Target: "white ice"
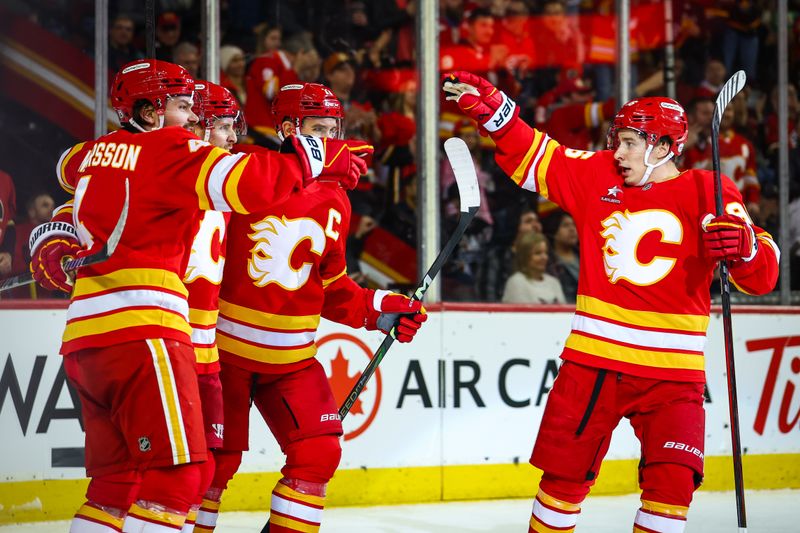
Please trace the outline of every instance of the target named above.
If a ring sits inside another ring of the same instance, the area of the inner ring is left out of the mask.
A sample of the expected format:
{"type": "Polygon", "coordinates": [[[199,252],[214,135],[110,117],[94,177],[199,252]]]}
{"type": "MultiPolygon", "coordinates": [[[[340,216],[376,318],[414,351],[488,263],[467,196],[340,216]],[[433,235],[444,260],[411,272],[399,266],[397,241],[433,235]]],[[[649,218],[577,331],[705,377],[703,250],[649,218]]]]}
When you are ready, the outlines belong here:
{"type": "MultiPolygon", "coordinates": [[[[364,507],[340,507],[325,510],[322,533],[525,533],[531,507],[529,500],[484,500],[482,501],[408,505],[364,507]]],[[[800,533],[800,490],[780,490],[776,491],[748,491],[746,495],[748,533],[800,533]]],[[[589,497],[583,506],[576,533],[615,533],[631,531],[634,516],[639,504],[637,494],[602,497],[589,497]]],[[[737,529],[735,498],[732,492],[696,492],[685,533],[735,533],[737,529]]],[[[216,533],[230,533],[259,532],[266,518],[266,513],[251,513],[234,512],[221,514],[216,533]]],[[[69,530],[68,521],[1,526],[0,533],[63,533],[69,530]]]]}

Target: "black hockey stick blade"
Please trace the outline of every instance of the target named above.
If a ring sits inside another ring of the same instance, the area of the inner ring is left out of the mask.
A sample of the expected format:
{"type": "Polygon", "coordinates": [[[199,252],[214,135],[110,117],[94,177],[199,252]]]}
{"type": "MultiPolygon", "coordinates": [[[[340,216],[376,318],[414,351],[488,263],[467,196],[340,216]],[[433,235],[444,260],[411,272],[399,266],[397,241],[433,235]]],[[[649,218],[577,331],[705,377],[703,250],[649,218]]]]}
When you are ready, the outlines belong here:
{"type": "MultiPolygon", "coordinates": [[[[99,263],[108,259],[114,252],[118,245],[125,227],[128,213],[129,203],[129,183],[126,177],[125,184],[125,197],[124,204],[117,222],[111,234],[101,250],[94,254],[70,260],[65,263],[63,268],[67,272],[71,272],[88,265],[99,263]]],[[[0,281],[0,292],[35,282],[31,272],[26,272],[0,281]]]]}
{"type": "MultiPolygon", "coordinates": [[[[413,295],[413,299],[422,300],[429,287],[461,239],[480,206],[480,197],[477,177],[472,157],[464,141],[459,138],[451,138],[444,143],[445,151],[454,173],[458,188],[461,205],[461,213],[457,227],[420,282],[413,295]]],[[[395,340],[397,331],[396,326],[399,315],[383,315],[392,324],[391,328],[366,368],[346,398],[339,410],[340,419],[344,419],[347,414],[395,340]]]]}

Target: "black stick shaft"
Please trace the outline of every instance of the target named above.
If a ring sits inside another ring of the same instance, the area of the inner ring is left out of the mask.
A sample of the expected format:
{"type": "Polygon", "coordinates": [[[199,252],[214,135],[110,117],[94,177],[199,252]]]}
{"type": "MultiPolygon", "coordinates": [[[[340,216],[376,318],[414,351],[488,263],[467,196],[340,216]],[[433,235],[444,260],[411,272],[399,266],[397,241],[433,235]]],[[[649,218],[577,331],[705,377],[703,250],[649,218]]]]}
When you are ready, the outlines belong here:
{"type": "MultiPolygon", "coordinates": [[[[412,299],[421,300],[428,288],[443,266],[455,248],[478,209],[474,207],[466,213],[462,213],[456,229],[422,279],[414,293],[412,299]]],[[[344,419],[363,390],[395,340],[396,330],[396,325],[386,336],[374,355],[372,359],[348,395],[339,410],[340,419],[344,419]]]]}
{"type": "MultiPolygon", "coordinates": [[[[736,498],[738,526],[740,530],[746,528],[746,510],[743,477],[742,457],[738,410],[738,400],[736,383],[730,295],[729,268],[726,260],[722,260],[719,264],[725,350],[727,373],[729,408],[734,476],[736,498]]],[[[719,122],[717,115],[721,116],[724,110],[719,110],[712,123],[712,158],[714,177],[716,216],[724,214],[721,179],[719,147],[719,122]]]]}

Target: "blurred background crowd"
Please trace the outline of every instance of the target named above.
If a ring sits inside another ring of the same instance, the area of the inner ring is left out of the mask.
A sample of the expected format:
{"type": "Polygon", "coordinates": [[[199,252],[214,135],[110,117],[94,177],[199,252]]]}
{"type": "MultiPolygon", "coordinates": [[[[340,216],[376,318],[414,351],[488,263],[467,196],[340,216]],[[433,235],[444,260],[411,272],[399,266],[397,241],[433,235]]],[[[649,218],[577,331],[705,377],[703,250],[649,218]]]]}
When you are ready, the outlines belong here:
{"type": "MultiPolygon", "coordinates": [[[[325,83],[346,107],[346,137],[370,140],[377,148],[369,173],[351,194],[354,215],[348,242],[348,273],[361,284],[403,290],[415,285],[417,277],[418,189],[416,158],[417,106],[415,0],[225,0],[221,2],[220,80],[240,100],[249,126],[246,142],[272,147],[279,146],[268,109],[280,86],[300,81],[325,83]]],[[[614,98],[615,42],[614,0],[439,0],[439,60],[441,70],[469,70],[485,76],[517,101],[523,118],[566,146],[587,150],[605,148],[607,124],[619,106],[614,98]]],[[[0,78],[0,278],[27,268],[27,237],[33,227],[49,218],[53,208],[65,199],[52,171],[62,151],[82,139],[78,125],[91,119],[72,109],[61,109],[81,94],[53,95],[41,90],[40,78],[57,76],[90,86],[94,36],[94,2],[89,0],[5,0],[0,10],[0,78]]],[[[715,95],[729,75],[740,68],[748,74],[748,86],[724,112],[720,141],[722,171],[737,182],[754,221],[778,237],[777,123],[777,68],[775,0],[672,0],[677,98],[688,110],[690,137],[678,168],[711,168],[710,134],[715,95]]],[[[516,187],[493,163],[493,144],[444,100],[440,105],[440,137],[463,137],[472,152],[481,187],[483,205],[458,250],[443,272],[442,300],[551,304],[575,302],[578,276],[578,235],[572,218],[547,201],[516,187]]],[[[631,2],[631,96],[664,95],[665,10],[660,0],[631,2]]],[[[180,64],[203,79],[200,9],[198,0],[156,0],[156,57],[180,64]]],[[[790,243],[780,243],[784,252],[798,258],[800,243],[800,104],[796,95],[800,77],[800,0],[790,0],[789,56],[790,243]]],[[[137,0],[110,1],[108,65],[110,76],[128,61],[144,57],[144,3],[137,0]]],[[[452,171],[444,158],[439,173],[442,239],[458,221],[458,196],[452,171]]],[[[26,288],[13,295],[22,298],[59,297],[26,288]]],[[[800,259],[792,261],[792,280],[800,286],[800,259]]]]}

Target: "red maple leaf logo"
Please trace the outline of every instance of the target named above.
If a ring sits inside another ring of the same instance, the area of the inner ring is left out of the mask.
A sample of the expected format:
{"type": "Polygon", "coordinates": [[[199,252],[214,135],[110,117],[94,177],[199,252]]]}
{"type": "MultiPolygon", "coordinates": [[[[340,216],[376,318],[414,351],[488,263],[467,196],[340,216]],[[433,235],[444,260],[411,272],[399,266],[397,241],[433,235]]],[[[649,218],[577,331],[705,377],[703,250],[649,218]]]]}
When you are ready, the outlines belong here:
{"type": "MultiPolygon", "coordinates": [[[[341,405],[356,383],[363,373],[359,372],[351,376],[349,373],[349,361],[344,358],[341,348],[338,348],[336,357],[331,360],[331,374],[328,378],[328,380],[337,403],[337,405],[341,405]]],[[[351,414],[364,414],[361,398],[357,398],[349,412],[351,414]]],[[[368,386],[365,386],[362,392],[367,390],[368,386]]]]}

